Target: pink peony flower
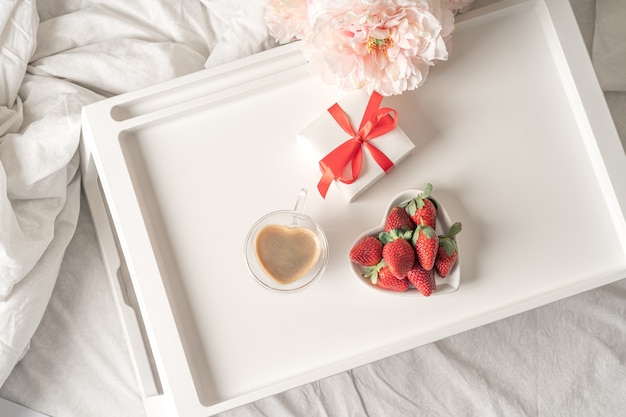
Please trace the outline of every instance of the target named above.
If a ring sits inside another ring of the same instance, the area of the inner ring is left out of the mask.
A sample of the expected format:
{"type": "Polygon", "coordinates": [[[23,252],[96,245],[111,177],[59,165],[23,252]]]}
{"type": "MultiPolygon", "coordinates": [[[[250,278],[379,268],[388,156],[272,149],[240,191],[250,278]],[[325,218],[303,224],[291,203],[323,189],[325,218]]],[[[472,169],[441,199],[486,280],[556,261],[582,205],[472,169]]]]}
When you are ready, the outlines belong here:
{"type": "Polygon", "coordinates": [[[269,30],[270,35],[275,38],[278,43],[287,43],[296,40],[301,40],[309,38],[310,28],[307,13],[307,0],[265,0],[264,9],[264,18],[269,30]]]}
{"type": "Polygon", "coordinates": [[[366,88],[369,93],[376,91],[383,95],[400,94],[404,91],[414,89],[423,84],[432,65],[448,58],[448,41],[454,27],[454,15],[447,5],[443,6],[440,0],[331,0],[324,2],[324,10],[318,10],[312,25],[311,35],[303,49],[309,58],[313,70],[325,80],[347,90],[366,88]]]}

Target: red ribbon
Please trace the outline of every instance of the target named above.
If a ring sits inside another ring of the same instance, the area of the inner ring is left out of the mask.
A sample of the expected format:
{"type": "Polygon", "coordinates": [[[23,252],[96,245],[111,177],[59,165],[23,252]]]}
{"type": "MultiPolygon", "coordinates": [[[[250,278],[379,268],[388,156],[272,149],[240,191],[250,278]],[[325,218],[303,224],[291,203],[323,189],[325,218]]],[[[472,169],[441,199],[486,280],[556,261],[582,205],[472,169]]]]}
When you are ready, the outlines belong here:
{"type": "Polygon", "coordinates": [[[349,118],[340,106],[336,103],[327,110],[346,133],[352,137],[327,154],[319,163],[323,175],[317,186],[320,193],[324,199],[332,181],[337,180],[347,184],[353,183],[360,174],[362,163],[362,146],[366,147],[376,162],[386,174],[394,166],[393,162],[381,151],[368,141],[383,135],[393,130],[397,123],[397,111],[390,108],[379,108],[383,98],[379,93],[375,92],[371,95],[358,131],[354,130],[349,118]],[[351,162],[351,176],[344,177],[343,172],[351,162]]]}

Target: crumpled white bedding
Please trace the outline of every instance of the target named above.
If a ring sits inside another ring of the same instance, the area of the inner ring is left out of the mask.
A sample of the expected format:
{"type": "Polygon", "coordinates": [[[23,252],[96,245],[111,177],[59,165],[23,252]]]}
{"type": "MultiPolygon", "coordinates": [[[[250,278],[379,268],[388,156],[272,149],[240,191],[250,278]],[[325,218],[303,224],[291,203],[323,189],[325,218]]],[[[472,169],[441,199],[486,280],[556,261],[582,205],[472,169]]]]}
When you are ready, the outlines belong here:
{"type": "Polygon", "coordinates": [[[56,79],[42,85],[43,79],[26,74],[26,68],[36,45],[38,18],[34,3],[28,1],[18,2],[3,2],[1,20],[3,24],[1,62],[4,88],[0,94],[0,201],[0,330],[0,381],[4,381],[15,362],[25,351],[45,309],[56,280],[64,251],[74,232],[75,219],[78,213],[78,200],[80,188],[78,173],[79,160],[76,154],[80,130],[80,119],[71,115],[71,110],[80,111],[80,95],[69,94],[56,79]]]}
{"type": "MultiPolygon", "coordinates": [[[[270,44],[262,22],[260,2],[249,2],[243,7],[235,1],[228,4],[212,1],[113,1],[13,0],[0,2],[0,71],[2,88],[0,92],[0,385],[4,382],[18,360],[26,350],[50,299],[66,249],[75,231],[80,206],[79,145],[81,124],[80,115],[82,106],[105,97],[134,90],[173,78],[268,48],[270,44]],[[248,39],[242,47],[233,47],[233,41],[248,39]]],[[[77,279],[83,278],[83,272],[78,268],[77,279]]]]}
{"type": "MultiPolygon", "coordinates": [[[[0,384],[0,396],[56,417],[144,416],[85,201],[81,198],[79,168],[80,110],[83,105],[248,55],[273,46],[262,23],[260,1],[178,0],[39,0],[7,0],[0,2],[0,384]]],[[[223,413],[224,416],[381,416],[385,415],[462,416],[622,416],[626,404],[626,281],[622,281],[401,354],[223,413]]],[[[596,67],[606,69],[608,56],[597,45],[626,45],[625,25],[597,30],[596,16],[626,15],[626,7],[617,0],[570,0],[596,67]]],[[[626,92],[602,82],[622,141],[626,143],[626,92]]],[[[476,7],[496,0],[475,0],[476,7]]],[[[621,71],[610,70],[613,81],[621,71]]]]}

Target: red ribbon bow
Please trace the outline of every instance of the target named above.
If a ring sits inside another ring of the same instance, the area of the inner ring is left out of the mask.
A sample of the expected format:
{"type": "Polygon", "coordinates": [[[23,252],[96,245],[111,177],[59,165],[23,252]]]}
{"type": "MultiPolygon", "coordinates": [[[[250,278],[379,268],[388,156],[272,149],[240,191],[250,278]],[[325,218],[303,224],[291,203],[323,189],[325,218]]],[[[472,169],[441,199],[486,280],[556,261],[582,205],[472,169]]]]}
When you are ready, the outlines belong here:
{"type": "Polygon", "coordinates": [[[366,147],[376,162],[386,174],[394,166],[393,162],[381,151],[368,141],[383,135],[393,130],[397,123],[397,111],[390,108],[379,108],[383,98],[379,93],[375,92],[371,95],[358,131],[354,130],[349,118],[340,106],[336,103],[327,110],[345,132],[352,137],[340,145],[323,158],[319,163],[323,175],[318,185],[318,189],[321,195],[325,197],[332,181],[337,180],[347,184],[353,183],[359,176],[362,164],[362,144],[366,147]],[[351,162],[351,176],[345,178],[342,173],[351,162]]]}

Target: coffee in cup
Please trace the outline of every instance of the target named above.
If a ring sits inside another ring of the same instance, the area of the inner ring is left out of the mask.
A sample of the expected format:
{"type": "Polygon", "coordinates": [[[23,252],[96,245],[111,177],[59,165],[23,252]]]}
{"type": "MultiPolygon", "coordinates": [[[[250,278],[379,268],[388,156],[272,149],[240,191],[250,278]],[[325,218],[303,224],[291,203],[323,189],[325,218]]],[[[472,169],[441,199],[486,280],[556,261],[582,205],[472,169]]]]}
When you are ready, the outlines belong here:
{"type": "Polygon", "coordinates": [[[319,240],[314,232],[306,228],[300,227],[294,227],[278,224],[270,224],[258,231],[255,241],[255,254],[261,266],[268,276],[281,284],[287,284],[295,281],[308,273],[315,265],[320,255],[320,247],[319,240]]]}

